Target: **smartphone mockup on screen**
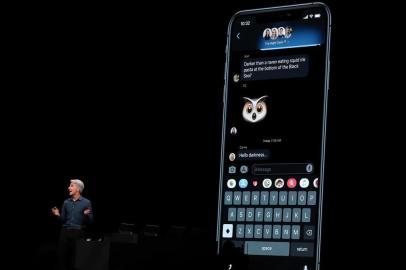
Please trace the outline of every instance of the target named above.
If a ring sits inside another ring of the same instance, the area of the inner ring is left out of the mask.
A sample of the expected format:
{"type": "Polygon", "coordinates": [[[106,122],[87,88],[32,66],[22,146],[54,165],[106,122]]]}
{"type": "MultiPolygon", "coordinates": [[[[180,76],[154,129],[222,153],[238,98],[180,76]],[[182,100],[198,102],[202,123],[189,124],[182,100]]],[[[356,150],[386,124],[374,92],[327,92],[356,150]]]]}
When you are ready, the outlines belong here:
{"type": "MultiPolygon", "coordinates": [[[[235,14],[229,23],[226,56],[220,180],[217,231],[218,253],[223,254],[231,250],[245,258],[249,269],[296,270],[314,270],[320,267],[320,258],[325,142],[329,69],[329,56],[331,17],[328,7],[321,3],[311,3],[298,5],[242,11],[235,14]]],[[[233,269],[232,258],[227,268],[233,269]]]]}

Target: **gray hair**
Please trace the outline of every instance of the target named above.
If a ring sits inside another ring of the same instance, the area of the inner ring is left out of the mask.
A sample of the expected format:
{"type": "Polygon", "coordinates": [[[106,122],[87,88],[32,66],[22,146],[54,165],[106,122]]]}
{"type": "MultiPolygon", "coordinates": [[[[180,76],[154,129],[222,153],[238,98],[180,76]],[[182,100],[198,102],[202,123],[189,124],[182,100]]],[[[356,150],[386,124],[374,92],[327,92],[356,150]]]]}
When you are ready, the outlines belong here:
{"type": "Polygon", "coordinates": [[[73,184],[76,184],[78,186],[80,193],[82,193],[84,188],[84,184],[81,180],[77,179],[73,179],[69,181],[73,184]]]}

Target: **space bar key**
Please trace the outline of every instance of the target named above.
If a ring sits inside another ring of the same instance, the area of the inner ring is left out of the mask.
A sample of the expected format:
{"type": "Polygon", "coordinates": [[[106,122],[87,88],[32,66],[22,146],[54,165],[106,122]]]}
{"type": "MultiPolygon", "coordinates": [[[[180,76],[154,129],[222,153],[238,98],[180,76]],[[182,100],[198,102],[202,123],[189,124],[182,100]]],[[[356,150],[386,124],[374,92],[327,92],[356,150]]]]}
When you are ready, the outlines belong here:
{"type": "Polygon", "coordinates": [[[277,242],[255,241],[246,241],[245,243],[244,250],[244,254],[249,255],[253,255],[274,256],[289,256],[290,244],[289,242],[277,242]]]}

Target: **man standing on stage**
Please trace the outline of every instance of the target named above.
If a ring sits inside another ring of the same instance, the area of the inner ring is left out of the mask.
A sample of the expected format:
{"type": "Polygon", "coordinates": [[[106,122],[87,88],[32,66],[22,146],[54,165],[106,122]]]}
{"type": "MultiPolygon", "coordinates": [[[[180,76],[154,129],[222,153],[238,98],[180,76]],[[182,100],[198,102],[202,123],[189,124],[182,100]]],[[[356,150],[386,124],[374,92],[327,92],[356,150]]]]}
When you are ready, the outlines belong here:
{"type": "Polygon", "coordinates": [[[83,238],[85,227],[93,222],[93,214],[90,200],[86,199],[81,195],[84,188],[84,183],[78,179],[72,179],[68,188],[70,197],[64,201],[61,213],[57,207],[52,208],[52,214],[60,219],[62,223],[62,229],[60,235],[58,247],[58,265],[60,270],[73,269],[74,258],[76,241],[83,238]]]}

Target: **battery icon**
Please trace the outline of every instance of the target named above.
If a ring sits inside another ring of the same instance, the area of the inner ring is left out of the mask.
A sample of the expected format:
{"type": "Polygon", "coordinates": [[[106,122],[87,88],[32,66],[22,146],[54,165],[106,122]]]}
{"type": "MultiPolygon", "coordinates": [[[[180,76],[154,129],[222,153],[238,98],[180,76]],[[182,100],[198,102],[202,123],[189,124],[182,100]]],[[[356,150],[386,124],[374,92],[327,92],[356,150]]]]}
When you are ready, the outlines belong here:
{"type": "Polygon", "coordinates": [[[320,18],[321,16],[321,14],[315,14],[314,17],[316,18],[320,18]]]}

